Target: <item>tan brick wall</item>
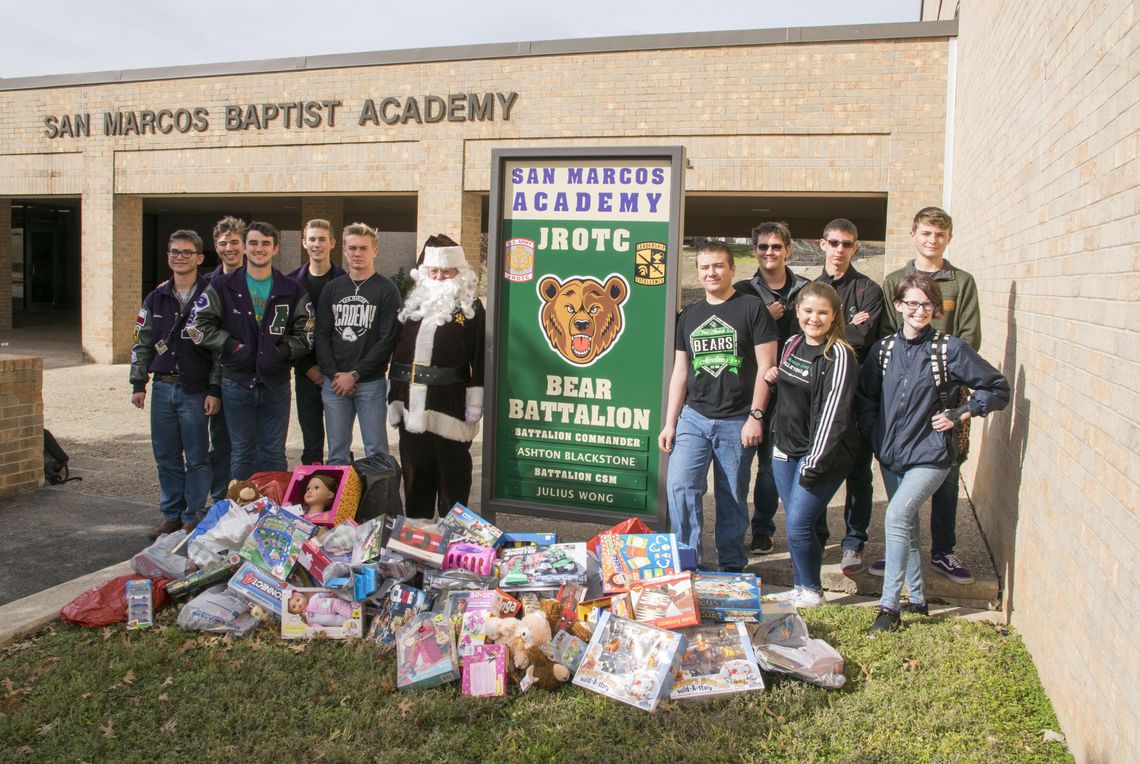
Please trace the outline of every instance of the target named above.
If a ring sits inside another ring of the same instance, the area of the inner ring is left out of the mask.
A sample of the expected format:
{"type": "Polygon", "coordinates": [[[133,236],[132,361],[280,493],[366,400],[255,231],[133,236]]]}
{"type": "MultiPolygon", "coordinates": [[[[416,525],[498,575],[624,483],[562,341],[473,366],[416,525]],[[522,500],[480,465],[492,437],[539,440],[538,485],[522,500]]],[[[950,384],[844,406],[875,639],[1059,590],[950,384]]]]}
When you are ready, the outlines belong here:
{"type": "Polygon", "coordinates": [[[1005,3],[962,2],[951,188],[955,229],[951,257],[978,279],[984,322],[982,354],[1000,366],[1015,388],[1012,406],[976,429],[978,447],[963,474],[1004,581],[1006,602],[1013,623],[1025,637],[1077,761],[1134,762],[1140,749],[1140,540],[1140,364],[1135,360],[1140,341],[1140,187],[1140,58],[1134,5],[1126,0],[1005,3]]]}
{"type": "MultiPolygon", "coordinates": [[[[941,201],[948,43],[944,37],[583,54],[391,65],[0,92],[0,196],[81,193],[95,229],[84,237],[85,276],[98,279],[111,246],[110,197],[189,194],[325,195],[409,192],[417,193],[417,246],[432,232],[451,231],[474,257],[472,196],[489,190],[488,159],[491,146],[602,146],[640,144],[681,144],[691,163],[685,188],[698,192],[873,193],[888,195],[888,259],[903,260],[909,250],[908,223],[915,208],[941,201]],[[509,122],[496,102],[496,121],[359,125],[363,99],[414,96],[518,92],[509,122]],[[223,125],[226,104],[274,103],[298,99],[340,98],[335,127],[227,131],[223,125]],[[209,110],[210,126],[204,133],[104,136],[102,112],[201,106],[209,110]],[[45,138],[43,115],[91,114],[91,137],[45,138]]],[[[84,321],[84,340],[94,358],[122,357],[108,330],[97,325],[110,314],[103,309],[98,320],[84,321]]],[[[104,289],[101,283],[82,289],[85,300],[104,289]]]]}
{"type": "Polygon", "coordinates": [[[42,386],[43,366],[40,358],[0,354],[0,497],[40,487],[43,483],[43,413],[42,386]]]}
{"type": "Polygon", "coordinates": [[[11,276],[13,259],[22,264],[22,253],[14,253],[12,244],[11,205],[8,199],[0,198],[0,329],[7,330],[12,329],[12,281],[11,276]]]}

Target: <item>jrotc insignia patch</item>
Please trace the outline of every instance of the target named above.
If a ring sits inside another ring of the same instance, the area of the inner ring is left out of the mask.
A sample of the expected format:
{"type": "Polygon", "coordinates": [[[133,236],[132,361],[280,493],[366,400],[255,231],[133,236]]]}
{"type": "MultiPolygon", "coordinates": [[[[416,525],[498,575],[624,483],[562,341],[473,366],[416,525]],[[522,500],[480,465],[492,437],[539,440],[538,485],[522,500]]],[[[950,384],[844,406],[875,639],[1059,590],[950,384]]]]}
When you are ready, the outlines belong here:
{"type": "Polygon", "coordinates": [[[534,276],[535,250],[535,245],[533,240],[522,238],[509,239],[505,244],[505,253],[504,276],[508,281],[523,282],[532,280],[534,276]]]}
{"type": "Polygon", "coordinates": [[[636,245],[635,256],[634,281],[638,284],[648,286],[658,286],[664,284],[665,278],[667,245],[660,242],[641,242],[636,245]]]}
{"type": "Polygon", "coordinates": [[[147,310],[144,306],[139,312],[136,319],[136,324],[134,330],[134,336],[133,343],[137,344],[139,340],[139,334],[141,329],[145,323],[148,314],[147,310]]]}

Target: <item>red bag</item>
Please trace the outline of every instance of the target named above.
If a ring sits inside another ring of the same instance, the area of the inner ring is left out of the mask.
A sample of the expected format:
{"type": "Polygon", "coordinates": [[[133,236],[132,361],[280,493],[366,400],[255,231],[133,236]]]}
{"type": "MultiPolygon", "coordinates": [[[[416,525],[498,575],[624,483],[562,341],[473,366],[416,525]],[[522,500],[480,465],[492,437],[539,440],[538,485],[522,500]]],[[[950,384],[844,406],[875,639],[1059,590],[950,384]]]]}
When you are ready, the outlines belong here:
{"type": "MultiPolygon", "coordinates": [[[[125,595],[126,581],[146,578],[138,575],[132,574],[117,577],[87,590],[63,607],[59,613],[63,621],[86,627],[97,627],[126,622],[127,614],[125,595]]],[[[152,579],[153,607],[156,612],[167,600],[166,585],[170,579],[158,578],[152,579]]]]}
{"type": "Polygon", "coordinates": [[[278,505],[282,505],[289,484],[293,476],[292,472],[284,472],[270,471],[255,473],[249,478],[263,495],[278,505]]]}
{"type": "Polygon", "coordinates": [[[617,534],[646,534],[653,533],[653,530],[640,519],[631,517],[600,533],[588,542],[588,550],[598,557],[601,540],[601,535],[608,533],[617,534]]]}

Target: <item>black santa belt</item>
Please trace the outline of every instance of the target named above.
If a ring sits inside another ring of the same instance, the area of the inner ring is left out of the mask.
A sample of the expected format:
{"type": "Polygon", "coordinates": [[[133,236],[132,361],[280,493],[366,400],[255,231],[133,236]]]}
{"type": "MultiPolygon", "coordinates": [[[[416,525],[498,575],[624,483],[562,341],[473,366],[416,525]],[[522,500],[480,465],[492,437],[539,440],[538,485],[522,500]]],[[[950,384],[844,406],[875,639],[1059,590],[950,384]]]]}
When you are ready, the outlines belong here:
{"type": "Polygon", "coordinates": [[[467,382],[470,378],[467,366],[446,367],[417,364],[408,364],[392,362],[389,369],[389,379],[393,381],[404,382],[414,385],[447,385],[467,382]]]}

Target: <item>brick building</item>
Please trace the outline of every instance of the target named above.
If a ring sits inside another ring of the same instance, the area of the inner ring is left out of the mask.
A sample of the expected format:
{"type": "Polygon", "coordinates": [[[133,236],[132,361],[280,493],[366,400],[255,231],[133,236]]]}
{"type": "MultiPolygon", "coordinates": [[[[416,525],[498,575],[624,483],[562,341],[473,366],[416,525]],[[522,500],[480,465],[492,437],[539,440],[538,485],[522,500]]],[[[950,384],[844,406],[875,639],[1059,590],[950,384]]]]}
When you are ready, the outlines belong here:
{"type": "MultiPolygon", "coordinates": [[[[974,430],[975,448],[962,474],[1002,577],[1005,611],[1025,637],[1078,761],[1126,761],[1140,748],[1140,602],[1133,576],[1140,571],[1140,410],[1136,393],[1140,214],[1140,75],[1135,8],[1128,0],[997,3],[924,2],[922,22],[483,45],[0,81],[0,311],[0,328],[12,325],[10,307],[77,306],[85,353],[100,363],[126,360],[137,303],[161,274],[166,234],[187,225],[205,234],[223,213],[266,219],[293,233],[310,217],[327,217],[337,226],[359,218],[395,235],[382,243],[378,270],[393,274],[431,232],[449,232],[474,256],[486,227],[491,151],[495,147],[681,145],[687,150],[685,235],[742,236],[761,219],[787,219],[798,236],[815,237],[826,220],[841,215],[857,221],[863,238],[885,241],[887,270],[910,258],[910,217],[922,205],[944,205],[956,218],[951,259],[976,275],[983,301],[983,354],[1002,368],[1015,388],[1015,403],[974,430]]],[[[286,237],[283,263],[300,262],[300,248],[286,237]]]]}

